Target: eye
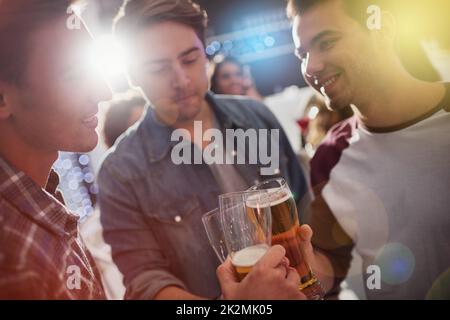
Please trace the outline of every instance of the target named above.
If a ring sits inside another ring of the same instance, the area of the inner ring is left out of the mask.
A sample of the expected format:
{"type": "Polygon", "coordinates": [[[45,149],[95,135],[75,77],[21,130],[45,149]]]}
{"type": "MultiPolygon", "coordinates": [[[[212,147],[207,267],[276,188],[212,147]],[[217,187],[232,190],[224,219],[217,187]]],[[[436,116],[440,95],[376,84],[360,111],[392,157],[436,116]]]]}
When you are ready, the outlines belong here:
{"type": "Polygon", "coordinates": [[[187,65],[194,64],[197,60],[197,58],[193,59],[185,59],[183,60],[183,64],[187,65]]]}
{"type": "Polygon", "coordinates": [[[184,57],[183,58],[182,63],[186,65],[194,64],[198,59],[199,55],[197,52],[194,52],[184,57]]]}
{"type": "Polygon", "coordinates": [[[147,72],[152,74],[156,74],[164,72],[166,69],[167,71],[167,65],[155,65],[147,67],[147,72]]]}
{"type": "Polygon", "coordinates": [[[229,80],[231,78],[231,74],[227,73],[222,73],[221,76],[222,80],[229,80]]]}
{"type": "Polygon", "coordinates": [[[337,39],[329,39],[320,42],[320,50],[326,50],[331,49],[334,45],[336,43],[337,39]]]}

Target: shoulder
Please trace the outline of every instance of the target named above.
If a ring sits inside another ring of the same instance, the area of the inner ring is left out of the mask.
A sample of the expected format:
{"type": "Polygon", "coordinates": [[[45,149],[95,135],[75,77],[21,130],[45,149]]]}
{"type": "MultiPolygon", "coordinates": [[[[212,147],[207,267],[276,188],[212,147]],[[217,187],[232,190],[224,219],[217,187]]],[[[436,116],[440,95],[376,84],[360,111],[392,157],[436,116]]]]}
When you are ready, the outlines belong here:
{"type": "Polygon", "coordinates": [[[139,172],[146,169],[144,167],[146,158],[144,139],[144,125],[142,121],[140,124],[132,127],[119,137],[115,144],[105,154],[101,162],[101,167],[99,173],[99,181],[103,180],[103,177],[107,175],[112,175],[121,180],[133,179],[135,177],[139,176],[139,172]]]}
{"type": "Polygon", "coordinates": [[[234,117],[238,119],[250,120],[256,118],[272,124],[277,122],[276,118],[266,105],[264,103],[254,99],[243,96],[221,95],[213,94],[212,97],[217,105],[226,108],[229,113],[234,117]]]}

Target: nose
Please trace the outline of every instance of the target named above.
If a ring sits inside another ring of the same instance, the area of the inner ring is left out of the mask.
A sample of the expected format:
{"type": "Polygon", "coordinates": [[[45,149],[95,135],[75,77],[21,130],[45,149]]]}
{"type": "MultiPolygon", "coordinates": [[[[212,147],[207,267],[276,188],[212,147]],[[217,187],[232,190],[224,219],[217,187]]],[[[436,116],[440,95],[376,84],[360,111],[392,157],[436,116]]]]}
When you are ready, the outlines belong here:
{"type": "Polygon", "coordinates": [[[175,88],[180,89],[184,88],[189,84],[191,80],[186,71],[182,66],[177,64],[173,68],[173,73],[172,86],[175,88]]]}
{"type": "Polygon", "coordinates": [[[314,54],[308,53],[308,54],[305,61],[304,62],[302,67],[304,74],[306,78],[311,79],[317,77],[324,69],[324,65],[325,65],[319,54],[314,54]]]}

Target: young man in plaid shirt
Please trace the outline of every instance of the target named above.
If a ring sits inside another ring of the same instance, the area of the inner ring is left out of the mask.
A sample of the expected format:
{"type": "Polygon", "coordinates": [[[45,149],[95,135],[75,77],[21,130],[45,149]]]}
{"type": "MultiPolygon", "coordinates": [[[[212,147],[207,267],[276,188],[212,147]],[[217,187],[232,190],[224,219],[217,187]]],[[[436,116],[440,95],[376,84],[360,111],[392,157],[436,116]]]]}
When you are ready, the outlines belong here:
{"type": "Polygon", "coordinates": [[[97,134],[95,130],[97,123],[98,102],[109,98],[110,92],[102,79],[86,72],[80,51],[91,42],[91,37],[81,22],[78,27],[69,28],[68,19],[79,19],[67,13],[72,0],[0,0],[0,256],[0,299],[104,299],[104,293],[98,272],[78,233],[78,217],[69,211],[51,194],[44,190],[52,164],[57,159],[59,150],[87,152],[97,145],[97,134]]]}

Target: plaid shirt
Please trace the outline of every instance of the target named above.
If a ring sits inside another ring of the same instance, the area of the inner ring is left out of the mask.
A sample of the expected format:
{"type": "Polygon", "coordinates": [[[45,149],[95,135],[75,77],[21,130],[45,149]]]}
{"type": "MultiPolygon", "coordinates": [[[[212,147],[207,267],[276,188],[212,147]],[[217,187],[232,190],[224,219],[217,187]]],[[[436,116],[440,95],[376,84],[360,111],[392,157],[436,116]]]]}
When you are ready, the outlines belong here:
{"type": "Polygon", "coordinates": [[[99,274],[92,258],[82,242],[78,234],[78,216],[70,212],[50,194],[41,188],[30,178],[0,158],[0,299],[104,299],[105,297],[99,274]]]}

